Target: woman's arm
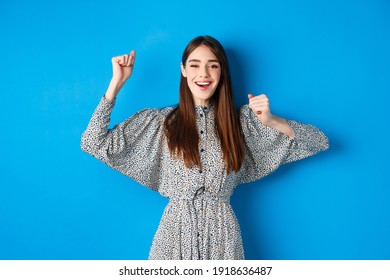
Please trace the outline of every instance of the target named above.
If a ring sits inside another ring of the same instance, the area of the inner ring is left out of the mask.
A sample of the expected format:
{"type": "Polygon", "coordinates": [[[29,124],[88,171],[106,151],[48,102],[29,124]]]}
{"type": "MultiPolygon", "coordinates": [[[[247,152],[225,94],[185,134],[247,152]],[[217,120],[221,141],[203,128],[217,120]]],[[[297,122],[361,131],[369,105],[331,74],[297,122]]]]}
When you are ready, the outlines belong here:
{"type": "MultiPolygon", "coordinates": [[[[307,124],[303,124],[292,120],[276,119],[261,114],[267,111],[269,115],[269,105],[256,103],[268,103],[263,96],[261,102],[257,102],[260,100],[253,100],[250,105],[243,105],[240,111],[240,120],[245,142],[245,158],[238,176],[237,183],[245,183],[257,180],[269,174],[278,168],[282,164],[291,162],[306,158],[324,150],[328,149],[329,145],[328,139],[324,133],[314,126],[307,124]],[[291,128],[292,133],[288,132],[291,128]]],[[[255,99],[251,94],[249,97],[255,99]]]]}
{"type": "Polygon", "coordinates": [[[160,165],[163,143],[163,131],[162,126],[165,116],[160,109],[145,109],[138,112],[120,123],[109,129],[110,117],[115,104],[115,99],[120,90],[132,73],[135,56],[135,52],[133,51],[128,55],[120,56],[112,58],[113,74],[111,81],[106,93],[95,110],[81,139],[81,149],[98,159],[112,168],[148,187],[154,190],[158,190],[160,179],[160,165]]]}
{"type": "Polygon", "coordinates": [[[133,71],[135,59],[136,58],[134,49],[129,54],[113,57],[112,60],[113,75],[111,81],[107,90],[104,96],[106,100],[110,101],[112,102],[116,97],[120,90],[128,79],[131,77],[133,71]]]}
{"type": "Polygon", "coordinates": [[[294,133],[291,127],[286,120],[282,118],[275,115],[271,114],[270,108],[269,101],[268,97],[266,95],[262,94],[258,96],[254,96],[253,94],[248,94],[249,102],[249,106],[256,115],[263,125],[268,126],[281,132],[285,134],[291,138],[294,138],[294,133]]]}

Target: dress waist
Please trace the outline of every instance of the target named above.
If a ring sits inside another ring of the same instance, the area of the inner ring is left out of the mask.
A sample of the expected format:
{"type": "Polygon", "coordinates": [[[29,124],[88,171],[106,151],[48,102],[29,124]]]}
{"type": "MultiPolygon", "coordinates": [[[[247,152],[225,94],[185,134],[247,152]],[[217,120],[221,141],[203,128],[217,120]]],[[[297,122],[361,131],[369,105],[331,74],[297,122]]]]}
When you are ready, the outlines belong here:
{"type": "Polygon", "coordinates": [[[197,190],[195,194],[179,196],[169,197],[170,201],[174,202],[175,201],[193,201],[201,199],[203,199],[214,202],[230,203],[230,196],[226,196],[219,194],[214,193],[210,191],[205,190],[204,188],[201,188],[197,190]]]}

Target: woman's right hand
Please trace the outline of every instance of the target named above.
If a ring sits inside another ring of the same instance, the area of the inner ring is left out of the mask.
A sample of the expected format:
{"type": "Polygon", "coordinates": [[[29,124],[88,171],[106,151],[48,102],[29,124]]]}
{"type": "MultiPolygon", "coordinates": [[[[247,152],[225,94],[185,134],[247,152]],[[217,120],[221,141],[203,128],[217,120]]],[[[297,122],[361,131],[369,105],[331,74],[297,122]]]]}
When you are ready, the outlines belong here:
{"type": "Polygon", "coordinates": [[[126,81],[131,77],[133,71],[136,54],[133,49],[129,54],[113,57],[112,60],[113,75],[109,86],[105,95],[105,98],[110,101],[113,101],[126,81]]]}
{"type": "Polygon", "coordinates": [[[133,49],[129,54],[113,57],[112,60],[113,75],[112,80],[113,80],[119,83],[123,84],[125,83],[127,79],[129,79],[132,73],[134,66],[135,58],[135,52],[133,49]]]}

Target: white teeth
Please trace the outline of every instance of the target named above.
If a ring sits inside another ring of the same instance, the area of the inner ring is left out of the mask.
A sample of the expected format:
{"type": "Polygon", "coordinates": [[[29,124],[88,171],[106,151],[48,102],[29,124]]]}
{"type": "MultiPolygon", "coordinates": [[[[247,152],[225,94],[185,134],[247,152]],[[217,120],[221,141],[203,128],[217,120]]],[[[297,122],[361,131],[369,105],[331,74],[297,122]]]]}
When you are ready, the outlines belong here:
{"type": "Polygon", "coordinates": [[[195,84],[203,86],[209,85],[212,83],[208,82],[198,82],[195,84]]]}

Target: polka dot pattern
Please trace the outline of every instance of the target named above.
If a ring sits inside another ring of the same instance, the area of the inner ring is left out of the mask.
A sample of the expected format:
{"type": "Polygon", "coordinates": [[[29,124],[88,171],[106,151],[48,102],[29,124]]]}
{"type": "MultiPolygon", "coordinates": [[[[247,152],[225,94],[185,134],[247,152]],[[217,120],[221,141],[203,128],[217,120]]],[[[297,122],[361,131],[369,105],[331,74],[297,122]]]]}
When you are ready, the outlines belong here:
{"type": "Polygon", "coordinates": [[[114,102],[110,102],[102,98],[82,136],[81,146],[82,150],[92,155],[114,169],[168,198],[169,202],[165,209],[150,249],[149,259],[167,260],[172,259],[245,259],[239,224],[230,204],[230,198],[237,185],[257,180],[277,169],[282,164],[298,160],[310,156],[328,148],[328,139],[318,128],[293,121],[288,121],[295,134],[294,139],[262,124],[248,106],[243,106],[240,111],[240,119],[244,135],[246,157],[239,172],[231,172],[227,175],[219,140],[216,133],[213,106],[206,107],[196,106],[197,124],[200,139],[199,150],[201,161],[201,169],[197,167],[186,168],[183,161],[171,157],[163,130],[163,125],[165,118],[173,108],[147,109],[140,111],[112,129],[108,129],[111,113],[114,107],[114,102]]]}

